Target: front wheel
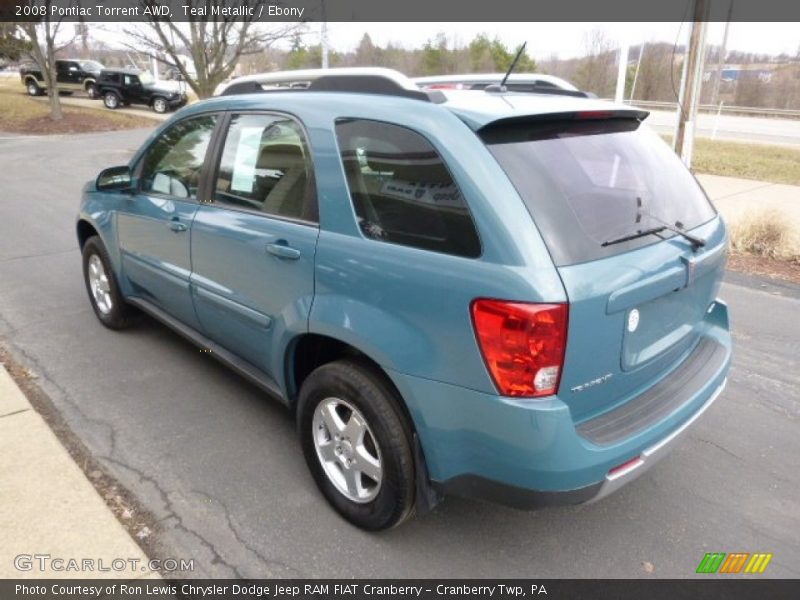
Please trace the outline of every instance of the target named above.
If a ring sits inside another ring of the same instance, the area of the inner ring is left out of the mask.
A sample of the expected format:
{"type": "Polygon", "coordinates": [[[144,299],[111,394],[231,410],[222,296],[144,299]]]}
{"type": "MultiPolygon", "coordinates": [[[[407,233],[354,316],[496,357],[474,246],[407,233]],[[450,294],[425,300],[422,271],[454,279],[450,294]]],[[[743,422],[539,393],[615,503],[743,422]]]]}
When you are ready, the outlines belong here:
{"type": "Polygon", "coordinates": [[[42,94],[41,89],[39,85],[33,80],[29,80],[26,85],[26,90],[29,96],[38,96],[42,94]]]}
{"type": "Polygon", "coordinates": [[[156,98],[153,102],[152,107],[155,112],[161,114],[166,113],[168,109],[168,104],[166,100],[162,98],[156,98]]]}
{"type": "Polygon", "coordinates": [[[113,92],[106,92],[103,97],[104,105],[108,108],[113,110],[118,108],[120,104],[120,100],[118,95],[113,92]]]}
{"type": "Polygon", "coordinates": [[[349,360],[341,360],[318,367],[303,383],[298,402],[298,428],[305,459],[317,485],[331,505],[346,519],[358,527],[368,530],[383,530],[399,525],[413,515],[415,500],[414,462],[409,424],[400,407],[400,400],[390,385],[380,373],[364,364],[349,360]]]}
{"type": "Polygon", "coordinates": [[[131,324],[133,313],[133,308],[126,304],[122,296],[106,250],[102,242],[98,236],[93,236],[86,241],[83,250],[83,270],[86,288],[93,308],[97,317],[103,325],[111,329],[123,329],[131,324]]]}
{"type": "Polygon", "coordinates": [[[96,99],[98,96],[96,85],[92,83],[90,83],[86,85],[85,90],[87,94],[90,99],[96,99]]]}

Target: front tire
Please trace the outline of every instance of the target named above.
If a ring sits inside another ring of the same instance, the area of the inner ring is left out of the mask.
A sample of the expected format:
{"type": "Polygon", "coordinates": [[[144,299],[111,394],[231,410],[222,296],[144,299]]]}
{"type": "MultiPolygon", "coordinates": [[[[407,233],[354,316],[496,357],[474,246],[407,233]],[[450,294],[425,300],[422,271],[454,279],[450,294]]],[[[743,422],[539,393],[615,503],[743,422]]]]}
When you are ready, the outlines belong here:
{"type": "Polygon", "coordinates": [[[94,83],[90,83],[86,85],[85,90],[87,94],[90,99],[96,99],[98,96],[98,94],[96,86],[94,83]]]}
{"type": "Polygon", "coordinates": [[[106,92],[103,96],[103,100],[105,107],[113,110],[117,109],[120,105],[120,98],[116,93],[112,92],[106,92]]]}
{"type": "Polygon", "coordinates": [[[93,236],[86,241],[83,250],[83,271],[86,288],[94,311],[97,317],[103,325],[111,329],[117,330],[127,328],[132,322],[133,310],[123,299],[106,250],[102,242],[98,236],[93,236]]]}
{"type": "Polygon", "coordinates": [[[33,80],[29,80],[26,84],[26,90],[29,96],[35,97],[41,95],[42,91],[38,83],[33,80]]]}
{"type": "Polygon", "coordinates": [[[152,108],[155,112],[159,114],[163,114],[167,112],[169,107],[167,101],[163,98],[158,97],[153,100],[152,108]]]}
{"type": "Polygon", "coordinates": [[[351,360],[340,360],[322,366],[311,373],[303,383],[298,401],[298,428],[305,459],[317,485],[331,505],[346,519],[361,529],[375,531],[395,527],[413,516],[415,500],[415,475],[410,426],[400,407],[400,399],[382,374],[367,365],[351,360]]]}

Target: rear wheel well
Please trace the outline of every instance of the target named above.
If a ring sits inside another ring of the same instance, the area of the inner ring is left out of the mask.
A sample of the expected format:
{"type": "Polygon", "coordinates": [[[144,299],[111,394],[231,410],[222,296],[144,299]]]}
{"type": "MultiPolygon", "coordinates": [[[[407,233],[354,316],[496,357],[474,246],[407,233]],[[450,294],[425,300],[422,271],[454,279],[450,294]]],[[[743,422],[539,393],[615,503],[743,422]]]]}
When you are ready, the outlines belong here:
{"type": "Polygon", "coordinates": [[[294,405],[302,385],[305,380],[314,370],[323,365],[341,359],[349,359],[357,361],[381,376],[396,394],[399,400],[400,407],[413,431],[415,427],[401,394],[387,374],[379,364],[363,352],[351,345],[331,337],[315,334],[306,334],[297,340],[290,351],[287,370],[291,403],[294,405]]]}
{"type": "Polygon", "coordinates": [[[82,250],[86,242],[90,237],[98,235],[98,233],[94,227],[88,222],[84,220],[80,220],[77,225],[77,232],[80,249],[82,250]]]}

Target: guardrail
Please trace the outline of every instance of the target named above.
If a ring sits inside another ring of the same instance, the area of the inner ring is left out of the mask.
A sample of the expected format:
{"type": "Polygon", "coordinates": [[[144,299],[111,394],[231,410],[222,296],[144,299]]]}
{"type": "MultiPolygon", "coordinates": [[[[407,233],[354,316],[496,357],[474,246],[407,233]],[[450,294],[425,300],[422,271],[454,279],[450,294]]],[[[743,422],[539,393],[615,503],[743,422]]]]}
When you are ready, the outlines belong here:
{"type": "MultiPolygon", "coordinates": [[[[702,104],[697,107],[699,111],[711,113],[734,114],[767,117],[774,117],[792,119],[800,119],[800,110],[774,109],[768,108],[746,107],[719,105],[702,104]]],[[[677,110],[677,102],[647,101],[634,101],[626,100],[625,103],[643,108],[661,108],[671,110],[677,110]]]]}

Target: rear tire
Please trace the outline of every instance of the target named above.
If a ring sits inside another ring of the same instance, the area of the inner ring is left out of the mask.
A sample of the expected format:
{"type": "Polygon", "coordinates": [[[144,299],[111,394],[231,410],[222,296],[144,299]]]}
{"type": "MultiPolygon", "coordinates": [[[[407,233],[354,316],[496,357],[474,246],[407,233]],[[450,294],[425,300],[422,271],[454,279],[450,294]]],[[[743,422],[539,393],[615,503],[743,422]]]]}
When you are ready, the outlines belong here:
{"type": "Polygon", "coordinates": [[[118,95],[113,92],[106,92],[103,97],[104,106],[112,110],[119,108],[120,104],[120,99],[118,95]]]}
{"type": "Polygon", "coordinates": [[[91,304],[97,317],[104,326],[116,330],[124,329],[132,324],[135,313],[134,309],[126,303],[121,293],[106,250],[99,236],[92,236],[85,243],[82,251],[84,280],[91,304]]]}
{"type": "Polygon", "coordinates": [[[383,375],[367,365],[351,360],[340,360],[321,366],[309,375],[302,385],[298,401],[297,422],[305,460],[317,485],[330,504],[346,519],[359,528],[372,531],[383,530],[397,526],[413,516],[415,501],[415,473],[411,429],[399,405],[401,401],[383,375]]]}

